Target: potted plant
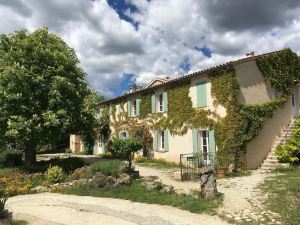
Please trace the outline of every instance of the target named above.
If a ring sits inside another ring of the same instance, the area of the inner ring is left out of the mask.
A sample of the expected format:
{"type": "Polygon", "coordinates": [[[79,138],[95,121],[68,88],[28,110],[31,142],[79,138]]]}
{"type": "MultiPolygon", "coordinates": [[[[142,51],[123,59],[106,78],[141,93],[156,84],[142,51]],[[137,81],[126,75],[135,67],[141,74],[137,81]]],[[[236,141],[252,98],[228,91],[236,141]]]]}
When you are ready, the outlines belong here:
{"type": "Polygon", "coordinates": [[[218,177],[224,177],[226,176],[228,172],[228,167],[229,167],[231,160],[230,162],[230,158],[227,153],[223,154],[220,151],[217,155],[216,160],[216,173],[218,177]]]}
{"type": "Polygon", "coordinates": [[[141,150],[143,146],[140,140],[139,140],[135,138],[128,138],[130,139],[119,140],[115,140],[112,144],[111,149],[116,153],[124,157],[128,162],[128,166],[124,172],[125,172],[134,177],[138,177],[139,175],[139,171],[135,171],[132,166],[132,163],[135,153],[141,150]]]}

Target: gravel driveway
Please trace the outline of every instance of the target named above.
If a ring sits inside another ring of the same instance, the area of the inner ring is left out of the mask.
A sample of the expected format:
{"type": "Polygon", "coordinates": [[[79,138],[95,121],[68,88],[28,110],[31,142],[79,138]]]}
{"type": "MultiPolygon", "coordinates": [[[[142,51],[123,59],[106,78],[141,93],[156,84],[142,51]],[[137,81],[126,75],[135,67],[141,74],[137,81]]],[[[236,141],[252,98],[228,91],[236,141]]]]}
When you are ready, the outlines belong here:
{"type": "Polygon", "coordinates": [[[43,193],[39,194],[23,195],[10,198],[6,206],[13,212],[14,218],[27,220],[31,225],[105,225],[134,225],[138,224],[143,225],[222,225],[228,224],[220,219],[219,217],[202,214],[194,214],[186,211],[171,207],[152,204],[138,203],[124,200],[105,198],[99,198],[95,197],[66,195],[53,193],[43,193]]]}

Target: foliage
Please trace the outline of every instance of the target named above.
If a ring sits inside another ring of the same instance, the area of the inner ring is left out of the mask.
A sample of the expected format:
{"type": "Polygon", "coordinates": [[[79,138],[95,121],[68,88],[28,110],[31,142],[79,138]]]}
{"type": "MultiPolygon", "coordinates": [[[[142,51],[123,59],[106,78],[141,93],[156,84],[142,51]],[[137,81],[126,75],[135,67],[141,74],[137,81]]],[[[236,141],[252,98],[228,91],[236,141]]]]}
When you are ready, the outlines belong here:
{"type": "Polygon", "coordinates": [[[5,197],[0,196],[0,220],[2,219],[6,219],[7,215],[7,210],[5,209],[5,205],[8,199],[9,198],[5,197]]]}
{"type": "Polygon", "coordinates": [[[18,173],[13,173],[9,176],[7,173],[6,176],[4,176],[0,177],[0,193],[2,193],[2,195],[8,196],[12,196],[21,194],[25,194],[29,192],[32,186],[32,183],[30,179],[22,174],[18,173]]]}
{"type": "Polygon", "coordinates": [[[70,173],[69,180],[73,181],[74,180],[78,180],[83,179],[90,178],[91,174],[89,170],[85,169],[84,170],[81,168],[77,168],[79,169],[75,169],[71,174],[70,173]]]}
{"type": "Polygon", "coordinates": [[[164,159],[148,159],[144,157],[137,157],[134,162],[142,166],[150,167],[154,167],[160,169],[178,168],[180,168],[180,165],[177,163],[173,162],[169,162],[164,159]]]}
{"type": "Polygon", "coordinates": [[[103,110],[102,112],[102,116],[98,117],[97,120],[97,129],[96,133],[99,135],[99,139],[105,142],[107,142],[109,139],[111,133],[109,121],[109,117],[108,110],[103,110]]]}
{"type": "Polygon", "coordinates": [[[61,167],[57,166],[53,166],[53,167],[50,166],[47,171],[45,175],[46,180],[51,184],[54,183],[58,183],[62,182],[66,179],[66,175],[61,167]]]}
{"type": "Polygon", "coordinates": [[[140,140],[133,138],[128,138],[130,139],[120,140],[116,140],[112,143],[112,147],[111,147],[114,152],[124,156],[127,160],[129,164],[128,167],[131,171],[132,167],[132,161],[134,157],[134,154],[142,149],[143,146],[140,140]]]}
{"type": "Polygon", "coordinates": [[[133,180],[132,185],[128,186],[122,186],[110,189],[97,189],[85,187],[77,187],[69,189],[63,190],[57,190],[63,192],[64,194],[68,194],[84,196],[89,196],[102,197],[124,199],[133,201],[146,203],[163,205],[167,205],[190,211],[194,213],[204,213],[215,214],[219,204],[220,204],[222,199],[218,198],[214,200],[208,200],[201,198],[196,198],[182,194],[180,195],[176,194],[173,192],[161,192],[158,190],[149,191],[142,185],[140,180],[133,180]]]}
{"type": "Polygon", "coordinates": [[[292,52],[290,49],[286,49],[286,50],[271,54],[266,55],[262,57],[257,58],[256,62],[263,75],[270,80],[271,85],[277,90],[282,93],[282,97],[288,97],[291,95],[293,86],[295,80],[299,80],[300,76],[300,61],[296,53],[292,52]]]}
{"type": "Polygon", "coordinates": [[[67,157],[69,158],[59,159],[54,159],[49,161],[48,164],[52,165],[53,166],[58,166],[60,167],[66,172],[74,171],[75,169],[80,168],[84,166],[84,162],[81,158],[77,157],[67,157]]]}
{"type": "Polygon", "coordinates": [[[19,152],[14,152],[16,153],[8,153],[6,157],[6,162],[10,161],[13,162],[14,165],[17,166],[22,165],[22,156],[23,154],[19,152]]]}
{"type": "Polygon", "coordinates": [[[267,198],[263,198],[266,209],[278,214],[279,215],[278,219],[282,224],[289,225],[293,225],[300,224],[300,202],[299,198],[300,190],[300,167],[294,167],[287,170],[282,170],[277,174],[273,174],[276,176],[271,176],[260,185],[260,188],[263,192],[267,198]]]}
{"type": "Polygon", "coordinates": [[[147,95],[142,95],[141,97],[140,110],[140,114],[141,118],[146,118],[151,112],[151,95],[149,94],[145,94],[147,95]]]}
{"type": "Polygon", "coordinates": [[[119,160],[105,160],[97,162],[96,162],[90,165],[90,172],[93,174],[99,172],[106,176],[112,176],[117,177],[118,175],[125,166],[123,162],[119,160]]]}
{"type": "Polygon", "coordinates": [[[89,88],[86,79],[86,75],[78,65],[79,61],[75,54],[74,50],[66,45],[66,43],[54,34],[49,33],[47,29],[43,28],[29,34],[25,30],[18,31],[13,34],[8,35],[2,34],[0,37],[0,80],[0,139],[24,144],[25,148],[25,160],[26,164],[34,164],[36,160],[35,150],[40,146],[51,143],[70,133],[89,133],[93,128],[95,124],[95,116],[97,107],[95,94],[89,88]]]}
{"type": "Polygon", "coordinates": [[[142,148],[143,150],[143,156],[148,157],[150,157],[151,150],[153,142],[153,138],[151,134],[150,130],[148,126],[142,126],[144,127],[137,128],[133,136],[141,141],[143,146],[142,148]]]}
{"type": "Polygon", "coordinates": [[[300,121],[298,118],[295,123],[295,128],[293,129],[291,138],[283,145],[283,144],[278,145],[276,149],[276,154],[279,161],[279,162],[284,163],[295,163],[300,162],[300,121]]]}
{"type": "Polygon", "coordinates": [[[28,225],[28,222],[27,222],[23,220],[12,220],[11,223],[11,225],[28,225]]]}

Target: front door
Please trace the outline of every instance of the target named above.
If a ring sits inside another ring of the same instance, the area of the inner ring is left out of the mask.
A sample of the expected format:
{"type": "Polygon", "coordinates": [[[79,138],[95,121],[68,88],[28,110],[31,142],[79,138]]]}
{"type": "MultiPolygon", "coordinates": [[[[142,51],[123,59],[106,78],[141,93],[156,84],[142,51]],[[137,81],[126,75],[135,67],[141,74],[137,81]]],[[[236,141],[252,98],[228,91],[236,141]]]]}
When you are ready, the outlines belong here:
{"type": "Polygon", "coordinates": [[[199,130],[198,133],[198,150],[203,154],[203,158],[208,164],[209,162],[209,135],[208,130],[199,130]]]}
{"type": "Polygon", "coordinates": [[[299,108],[298,103],[299,105],[298,100],[298,86],[296,86],[293,91],[292,96],[292,106],[293,116],[294,118],[298,118],[299,116],[299,111],[298,106],[299,108]]]}

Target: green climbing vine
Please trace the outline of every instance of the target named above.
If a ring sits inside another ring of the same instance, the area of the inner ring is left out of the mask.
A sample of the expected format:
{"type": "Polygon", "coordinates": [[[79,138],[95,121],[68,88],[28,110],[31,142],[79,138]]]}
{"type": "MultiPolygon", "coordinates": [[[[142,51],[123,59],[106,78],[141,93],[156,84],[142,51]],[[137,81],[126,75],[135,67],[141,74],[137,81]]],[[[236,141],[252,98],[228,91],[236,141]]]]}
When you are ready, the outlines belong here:
{"type": "MultiPolygon", "coordinates": [[[[259,69],[266,78],[266,82],[270,82],[272,87],[280,92],[281,96],[263,104],[255,105],[243,105],[239,103],[239,89],[234,68],[232,64],[227,65],[213,70],[208,74],[211,81],[211,94],[214,100],[214,104],[223,106],[226,110],[226,117],[220,117],[216,112],[205,109],[193,107],[192,101],[189,95],[190,83],[190,79],[183,83],[176,83],[170,84],[165,88],[168,92],[168,113],[151,113],[151,94],[146,94],[141,96],[140,117],[129,117],[122,102],[123,111],[116,116],[114,116],[111,125],[116,134],[123,130],[132,130],[136,126],[141,124],[149,126],[152,129],[168,129],[171,135],[185,135],[189,129],[194,129],[204,127],[214,128],[215,132],[216,144],[218,149],[216,159],[218,166],[227,166],[234,163],[235,168],[242,167],[242,160],[241,156],[247,145],[259,132],[262,129],[264,121],[271,117],[275,111],[284,105],[289,99],[295,80],[299,80],[300,63],[297,55],[288,49],[259,57],[256,60],[259,69]]],[[[112,114],[117,114],[113,106],[112,108],[112,114]]]]}

